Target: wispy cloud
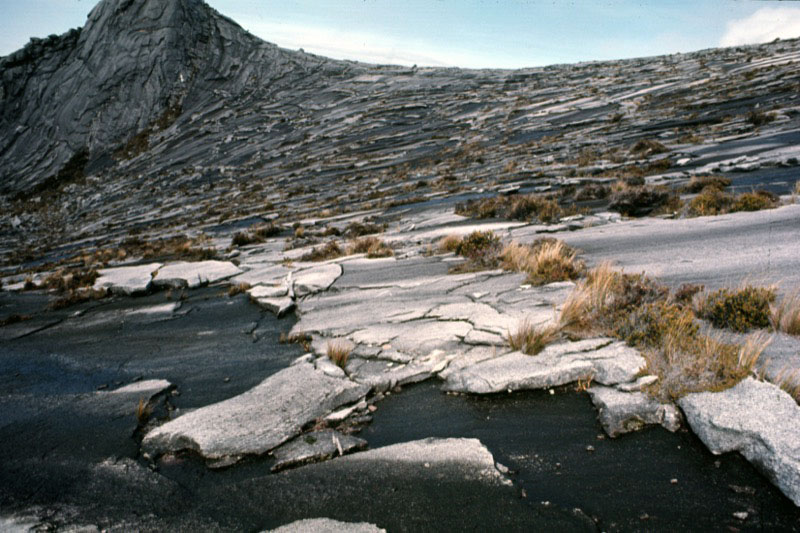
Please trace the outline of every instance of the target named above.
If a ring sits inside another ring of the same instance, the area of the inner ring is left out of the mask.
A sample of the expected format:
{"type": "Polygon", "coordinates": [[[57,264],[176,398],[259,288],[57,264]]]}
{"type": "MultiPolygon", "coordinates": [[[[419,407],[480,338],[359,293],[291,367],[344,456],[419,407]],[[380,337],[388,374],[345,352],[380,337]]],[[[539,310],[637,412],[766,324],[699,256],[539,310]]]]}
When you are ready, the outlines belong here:
{"type": "Polygon", "coordinates": [[[428,43],[417,40],[402,40],[392,36],[386,36],[373,33],[355,31],[351,28],[346,31],[329,28],[259,21],[248,21],[246,17],[237,17],[232,17],[254,35],[288,49],[302,49],[308,52],[336,59],[347,59],[379,64],[384,64],[450,67],[475,68],[495,67],[500,68],[514,68],[510,65],[504,65],[496,58],[479,55],[463,50],[439,48],[428,43]]]}
{"type": "Polygon", "coordinates": [[[725,33],[720,41],[720,46],[733,46],[768,42],[778,38],[782,39],[800,37],[800,7],[765,7],[756,11],[748,17],[729,22],[725,33]]]}

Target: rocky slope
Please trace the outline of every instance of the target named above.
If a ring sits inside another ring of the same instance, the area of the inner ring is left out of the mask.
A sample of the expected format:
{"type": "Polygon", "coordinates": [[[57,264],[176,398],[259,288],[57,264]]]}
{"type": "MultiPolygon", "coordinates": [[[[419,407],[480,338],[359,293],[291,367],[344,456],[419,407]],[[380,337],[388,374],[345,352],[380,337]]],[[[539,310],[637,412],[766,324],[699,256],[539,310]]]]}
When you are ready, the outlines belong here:
{"type": "Polygon", "coordinates": [[[769,169],[771,180],[789,183],[782,168],[794,168],[798,162],[797,41],[641,59],[506,71],[387,67],[332,60],[282,49],[257,39],[198,0],[102,0],[92,12],[84,28],[31,44],[2,60],[3,81],[0,96],[0,190],[4,191],[0,224],[0,251],[5,257],[27,245],[28,257],[40,257],[48,249],[87,238],[123,239],[131,229],[158,234],[168,228],[182,232],[206,223],[253,215],[279,217],[287,221],[319,215],[321,208],[358,210],[519,185],[526,187],[557,187],[567,179],[639,175],[683,177],[696,172],[769,169]],[[630,150],[641,140],[658,140],[666,152],[650,149],[630,150]]]}

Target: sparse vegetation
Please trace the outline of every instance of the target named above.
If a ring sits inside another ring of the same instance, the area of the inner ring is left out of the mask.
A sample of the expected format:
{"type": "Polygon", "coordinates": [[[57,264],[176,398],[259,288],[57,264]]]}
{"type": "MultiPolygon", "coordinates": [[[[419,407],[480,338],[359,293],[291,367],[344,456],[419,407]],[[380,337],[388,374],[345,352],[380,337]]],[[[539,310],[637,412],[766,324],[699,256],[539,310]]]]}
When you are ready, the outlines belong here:
{"type": "Polygon", "coordinates": [[[561,207],[554,195],[543,195],[531,194],[529,195],[520,195],[500,196],[476,200],[471,200],[464,203],[456,204],[455,210],[456,214],[479,219],[497,218],[530,222],[536,220],[543,223],[556,222],[561,218],[580,212],[573,206],[561,207]]]}
{"type": "Polygon", "coordinates": [[[777,373],[774,379],[774,383],[786,392],[791,395],[798,404],[800,404],[800,369],[795,366],[786,366],[777,373]]]}
{"type": "Polygon", "coordinates": [[[353,345],[348,341],[344,339],[335,339],[328,342],[326,346],[326,354],[332,362],[341,368],[345,368],[350,355],[353,349],[353,345]]]}
{"type": "Polygon", "coordinates": [[[456,246],[455,253],[465,258],[465,262],[451,269],[451,272],[470,272],[498,268],[500,261],[500,254],[502,250],[502,245],[500,239],[492,231],[475,231],[461,239],[456,246]]]}
{"type": "Polygon", "coordinates": [[[459,246],[462,240],[461,236],[455,234],[451,234],[444,237],[438,242],[437,248],[440,253],[455,253],[459,246]]]}
{"type": "Polygon", "coordinates": [[[746,120],[754,127],[759,127],[769,123],[775,120],[775,116],[774,113],[766,113],[762,110],[754,109],[749,112],[746,116],[746,120]]]}
{"type": "Polygon", "coordinates": [[[250,284],[245,282],[235,284],[231,285],[228,291],[228,296],[231,297],[247,292],[251,288],[250,284]]]}
{"type": "Polygon", "coordinates": [[[352,242],[348,248],[348,254],[354,254],[365,253],[367,258],[381,258],[393,256],[394,252],[385,242],[375,237],[362,237],[352,242]]]}
{"type": "Polygon", "coordinates": [[[769,327],[771,318],[770,305],[775,301],[776,293],[774,288],[760,288],[747,285],[737,290],[720,289],[709,294],[699,303],[698,310],[699,316],[706,319],[716,327],[729,329],[740,332],[769,327]]]}
{"type": "Polygon", "coordinates": [[[524,319],[514,333],[509,331],[507,335],[507,341],[510,347],[514,350],[521,351],[527,355],[536,355],[542,351],[546,346],[558,338],[560,332],[558,326],[554,325],[548,325],[539,327],[535,327],[528,319],[524,319]]]}
{"type": "Polygon", "coordinates": [[[694,198],[690,201],[688,211],[690,216],[705,216],[744,211],[754,211],[773,208],[779,206],[779,198],[770,192],[761,190],[741,194],[735,197],[721,189],[719,183],[708,185],[694,198]]]}
{"type": "Polygon", "coordinates": [[[800,289],[795,291],[783,297],[780,302],[771,306],[770,311],[770,322],[773,329],[792,335],[800,336],[800,289]]]}
{"type": "Polygon", "coordinates": [[[288,334],[281,332],[279,339],[279,344],[298,344],[307,352],[311,351],[311,347],[312,337],[308,334],[303,332],[299,333],[292,334],[288,334]]]}
{"type": "Polygon", "coordinates": [[[353,239],[367,235],[384,232],[384,226],[370,223],[352,222],[344,229],[343,236],[353,239]]]}
{"type": "Polygon", "coordinates": [[[611,193],[609,209],[618,212],[624,216],[635,217],[675,212],[680,210],[682,203],[676,192],[664,186],[631,185],[623,185],[618,187],[611,193]]]}
{"type": "Polygon", "coordinates": [[[144,399],[140,399],[137,406],[136,411],[136,415],[137,423],[141,426],[146,424],[152,413],[152,407],[149,402],[144,399]]]}
{"type": "Polygon", "coordinates": [[[582,262],[576,259],[576,251],[562,241],[550,238],[540,238],[530,245],[524,245],[513,243],[504,248],[501,255],[503,268],[509,270],[528,273],[526,282],[535,285],[541,285],[558,281],[574,280],[582,273],[584,266],[582,262]]]}
{"type": "Polygon", "coordinates": [[[317,262],[335,259],[344,255],[344,252],[338,244],[334,241],[330,241],[320,247],[315,247],[301,257],[301,261],[317,262]]]}
{"type": "Polygon", "coordinates": [[[631,147],[630,152],[637,155],[646,156],[664,153],[670,151],[664,145],[657,141],[650,139],[640,139],[631,147]]]}
{"type": "Polygon", "coordinates": [[[29,320],[33,317],[30,315],[12,314],[4,318],[0,319],[0,327],[4,327],[10,325],[29,320]]]}
{"type": "Polygon", "coordinates": [[[682,192],[690,194],[697,194],[707,187],[713,187],[722,190],[727,187],[732,183],[730,179],[720,176],[693,176],[688,183],[682,188],[682,192]]]}
{"type": "MultiPolygon", "coordinates": [[[[723,342],[718,337],[702,332],[691,305],[682,302],[691,298],[671,296],[669,290],[643,275],[633,275],[615,271],[606,263],[590,271],[569,297],[561,309],[558,324],[562,332],[573,335],[600,334],[613,336],[639,348],[646,360],[648,371],[660,378],[648,391],[662,400],[678,398],[686,393],[705,390],[721,390],[732,386],[752,372],[757,360],[769,341],[761,331],[740,346],[723,342]]],[[[684,294],[695,294],[696,286],[683,289],[684,294]]]]}

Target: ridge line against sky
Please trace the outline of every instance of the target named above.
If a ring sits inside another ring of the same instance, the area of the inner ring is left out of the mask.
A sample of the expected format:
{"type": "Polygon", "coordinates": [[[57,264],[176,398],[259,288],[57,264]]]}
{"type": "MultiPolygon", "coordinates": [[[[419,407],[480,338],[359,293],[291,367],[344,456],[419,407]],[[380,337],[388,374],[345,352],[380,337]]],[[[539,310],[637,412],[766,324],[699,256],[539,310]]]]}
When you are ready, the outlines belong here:
{"type": "MultiPolygon", "coordinates": [[[[681,0],[659,1],[627,0],[387,0],[206,0],[211,6],[260,38],[288,49],[298,49],[336,59],[349,59],[372,63],[473,68],[519,68],[597,60],[608,60],[686,52],[715,47],[757,43],[800,36],[800,2],[769,0],[681,0]]],[[[44,37],[82,26],[95,0],[0,0],[0,55],[6,55],[22,47],[32,37],[44,37]]]]}

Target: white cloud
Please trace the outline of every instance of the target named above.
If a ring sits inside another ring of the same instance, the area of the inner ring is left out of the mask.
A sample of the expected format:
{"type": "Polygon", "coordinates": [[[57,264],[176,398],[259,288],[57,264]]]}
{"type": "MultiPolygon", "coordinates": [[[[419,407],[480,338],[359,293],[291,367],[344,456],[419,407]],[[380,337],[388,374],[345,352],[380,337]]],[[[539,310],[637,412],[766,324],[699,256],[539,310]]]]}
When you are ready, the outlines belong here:
{"type": "Polygon", "coordinates": [[[437,48],[428,43],[417,40],[403,40],[373,33],[318,27],[249,20],[245,17],[234,17],[246,29],[258,37],[288,49],[302,49],[308,52],[335,59],[346,59],[378,64],[390,64],[410,66],[415,64],[419,66],[456,66],[464,68],[483,68],[491,66],[498,68],[513,68],[498,63],[498,59],[474,54],[467,51],[437,48]]]}
{"type": "Polygon", "coordinates": [[[782,39],[800,37],[800,7],[765,7],[756,11],[748,17],[729,22],[725,33],[720,41],[720,46],[733,46],[769,42],[777,38],[782,39]]]}

